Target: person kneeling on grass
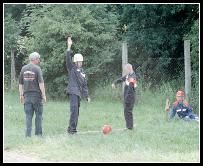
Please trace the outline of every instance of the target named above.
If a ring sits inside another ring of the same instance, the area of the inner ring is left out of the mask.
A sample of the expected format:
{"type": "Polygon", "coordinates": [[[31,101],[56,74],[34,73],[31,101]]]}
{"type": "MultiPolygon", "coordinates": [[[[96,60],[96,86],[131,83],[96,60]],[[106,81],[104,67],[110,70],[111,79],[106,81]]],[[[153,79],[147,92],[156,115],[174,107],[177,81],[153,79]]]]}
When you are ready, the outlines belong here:
{"type": "Polygon", "coordinates": [[[185,99],[184,96],[185,98],[184,92],[182,91],[178,91],[176,94],[176,100],[173,104],[173,106],[170,110],[169,115],[169,119],[172,119],[174,116],[175,118],[176,112],[178,116],[182,119],[188,121],[192,120],[199,121],[199,117],[193,113],[193,109],[192,108],[189,104],[185,99]]]}
{"type": "Polygon", "coordinates": [[[124,76],[117,79],[113,81],[112,86],[113,90],[114,89],[116,84],[120,83],[125,82],[124,95],[124,115],[126,123],[126,125],[127,129],[132,130],[133,128],[133,113],[132,113],[135,101],[135,90],[137,86],[136,81],[137,77],[133,69],[131,64],[126,64],[125,69],[127,73],[128,74],[124,76]]]}

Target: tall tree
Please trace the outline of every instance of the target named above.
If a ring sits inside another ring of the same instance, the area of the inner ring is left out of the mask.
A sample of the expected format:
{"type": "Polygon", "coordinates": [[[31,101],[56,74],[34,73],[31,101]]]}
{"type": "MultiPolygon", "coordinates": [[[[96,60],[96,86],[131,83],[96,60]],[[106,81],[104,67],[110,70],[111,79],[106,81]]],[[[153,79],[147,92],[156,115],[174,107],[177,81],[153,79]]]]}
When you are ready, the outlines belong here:
{"type": "Polygon", "coordinates": [[[122,28],[120,30],[122,33],[122,38],[128,40],[129,46],[129,57],[133,63],[137,64],[136,68],[140,66],[139,68],[148,81],[162,81],[157,78],[163,78],[167,81],[167,78],[178,77],[181,75],[184,76],[184,69],[182,64],[184,64],[183,57],[183,36],[189,32],[191,27],[193,23],[198,17],[198,5],[176,4],[165,5],[161,4],[137,4],[135,5],[123,5],[118,7],[118,11],[120,14],[120,25],[127,25],[127,30],[125,33],[122,28]]]}
{"type": "Polygon", "coordinates": [[[19,45],[18,41],[19,41],[21,33],[22,33],[21,28],[19,24],[19,22],[21,19],[23,10],[25,9],[26,5],[24,4],[4,4],[4,63],[5,78],[5,80],[8,85],[8,80],[12,81],[11,82],[11,89],[13,89],[16,81],[16,69],[18,69],[18,64],[19,57],[17,56],[19,53],[19,49],[21,45],[19,45]]]}
{"type": "Polygon", "coordinates": [[[66,85],[64,84],[66,80],[66,70],[64,66],[64,52],[66,49],[66,39],[67,35],[72,35],[74,44],[73,45],[73,51],[82,53],[84,56],[84,63],[86,71],[89,76],[89,83],[93,82],[96,78],[101,79],[103,76],[103,70],[109,70],[105,68],[107,64],[113,60],[114,51],[117,46],[116,43],[116,37],[117,16],[115,12],[108,13],[105,11],[106,5],[70,5],[64,4],[66,5],[41,5],[29,6],[25,12],[22,21],[27,28],[28,34],[26,45],[28,52],[37,51],[42,55],[42,62],[45,80],[48,86],[47,91],[54,96],[65,94],[63,92],[66,85]],[[53,94],[53,91],[58,94],[53,94]]]}
{"type": "Polygon", "coordinates": [[[16,77],[15,62],[14,51],[15,53],[17,42],[19,37],[20,31],[20,29],[18,25],[15,21],[16,20],[12,19],[11,15],[6,15],[4,19],[4,49],[5,67],[4,65],[5,74],[9,74],[9,70],[11,73],[11,79],[10,77],[11,83],[11,89],[13,89],[16,82],[16,77]]]}

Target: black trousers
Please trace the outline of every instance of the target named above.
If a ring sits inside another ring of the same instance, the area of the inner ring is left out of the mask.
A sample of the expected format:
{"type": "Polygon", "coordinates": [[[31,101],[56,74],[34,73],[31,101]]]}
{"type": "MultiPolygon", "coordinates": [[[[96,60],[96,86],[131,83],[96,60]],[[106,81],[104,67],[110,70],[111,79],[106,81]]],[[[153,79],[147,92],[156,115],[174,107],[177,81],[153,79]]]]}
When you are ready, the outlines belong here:
{"type": "Polygon", "coordinates": [[[125,98],[124,103],[124,115],[126,123],[126,127],[129,129],[133,129],[133,111],[132,113],[135,101],[135,97],[133,96],[131,96],[130,100],[129,98],[125,98]]]}
{"type": "Polygon", "coordinates": [[[69,95],[70,103],[70,117],[68,129],[68,131],[67,129],[68,133],[75,133],[77,132],[76,128],[77,128],[79,113],[80,101],[80,97],[76,95],[72,94],[69,95]]]}

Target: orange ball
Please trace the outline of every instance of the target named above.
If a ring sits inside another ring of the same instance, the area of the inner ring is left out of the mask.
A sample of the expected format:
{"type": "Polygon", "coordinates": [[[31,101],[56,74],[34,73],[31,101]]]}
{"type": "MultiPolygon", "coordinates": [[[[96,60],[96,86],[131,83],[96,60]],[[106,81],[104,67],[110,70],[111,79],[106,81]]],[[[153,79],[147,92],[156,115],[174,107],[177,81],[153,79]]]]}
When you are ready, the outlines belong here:
{"type": "Polygon", "coordinates": [[[102,128],[103,133],[105,134],[109,134],[112,130],[110,125],[104,125],[102,128]]]}

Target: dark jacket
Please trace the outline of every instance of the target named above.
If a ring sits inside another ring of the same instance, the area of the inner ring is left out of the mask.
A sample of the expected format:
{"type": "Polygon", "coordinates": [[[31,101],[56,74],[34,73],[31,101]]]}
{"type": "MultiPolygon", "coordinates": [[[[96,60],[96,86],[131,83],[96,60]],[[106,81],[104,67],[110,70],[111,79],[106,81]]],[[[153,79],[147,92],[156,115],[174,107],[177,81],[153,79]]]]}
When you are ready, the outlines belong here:
{"type": "Polygon", "coordinates": [[[77,68],[75,64],[72,63],[72,53],[71,49],[69,52],[67,49],[66,54],[66,67],[69,74],[69,81],[67,89],[67,93],[70,94],[74,94],[80,97],[82,96],[86,98],[88,98],[89,94],[88,93],[87,80],[82,68],[77,68]]]}
{"type": "Polygon", "coordinates": [[[129,82],[126,80],[130,77],[131,77],[137,80],[137,77],[135,73],[134,72],[131,74],[129,74],[119,78],[112,82],[115,84],[116,84],[120,83],[125,82],[124,93],[124,100],[127,102],[131,100],[132,98],[133,100],[135,96],[135,92],[136,88],[133,87],[126,83],[129,82]]]}
{"type": "Polygon", "coordinates": [[[124,99],[125,103],[132,103],[135,99],[135,91],[134,84],[130,83],[129,86],[125,86],[128,88],[126,88],[125,97],[124,99]]]}
{"type": "Polygon", "coordinates": [[[192,107],[186,102],[179,102],[177,101],[173,103],[173,107],[171,109],[169,117],[170,119],[174,117],[176,113],[177,113],[180,118],[185,118],[183,117],[188,116],[192,114],[192,107]]]}

